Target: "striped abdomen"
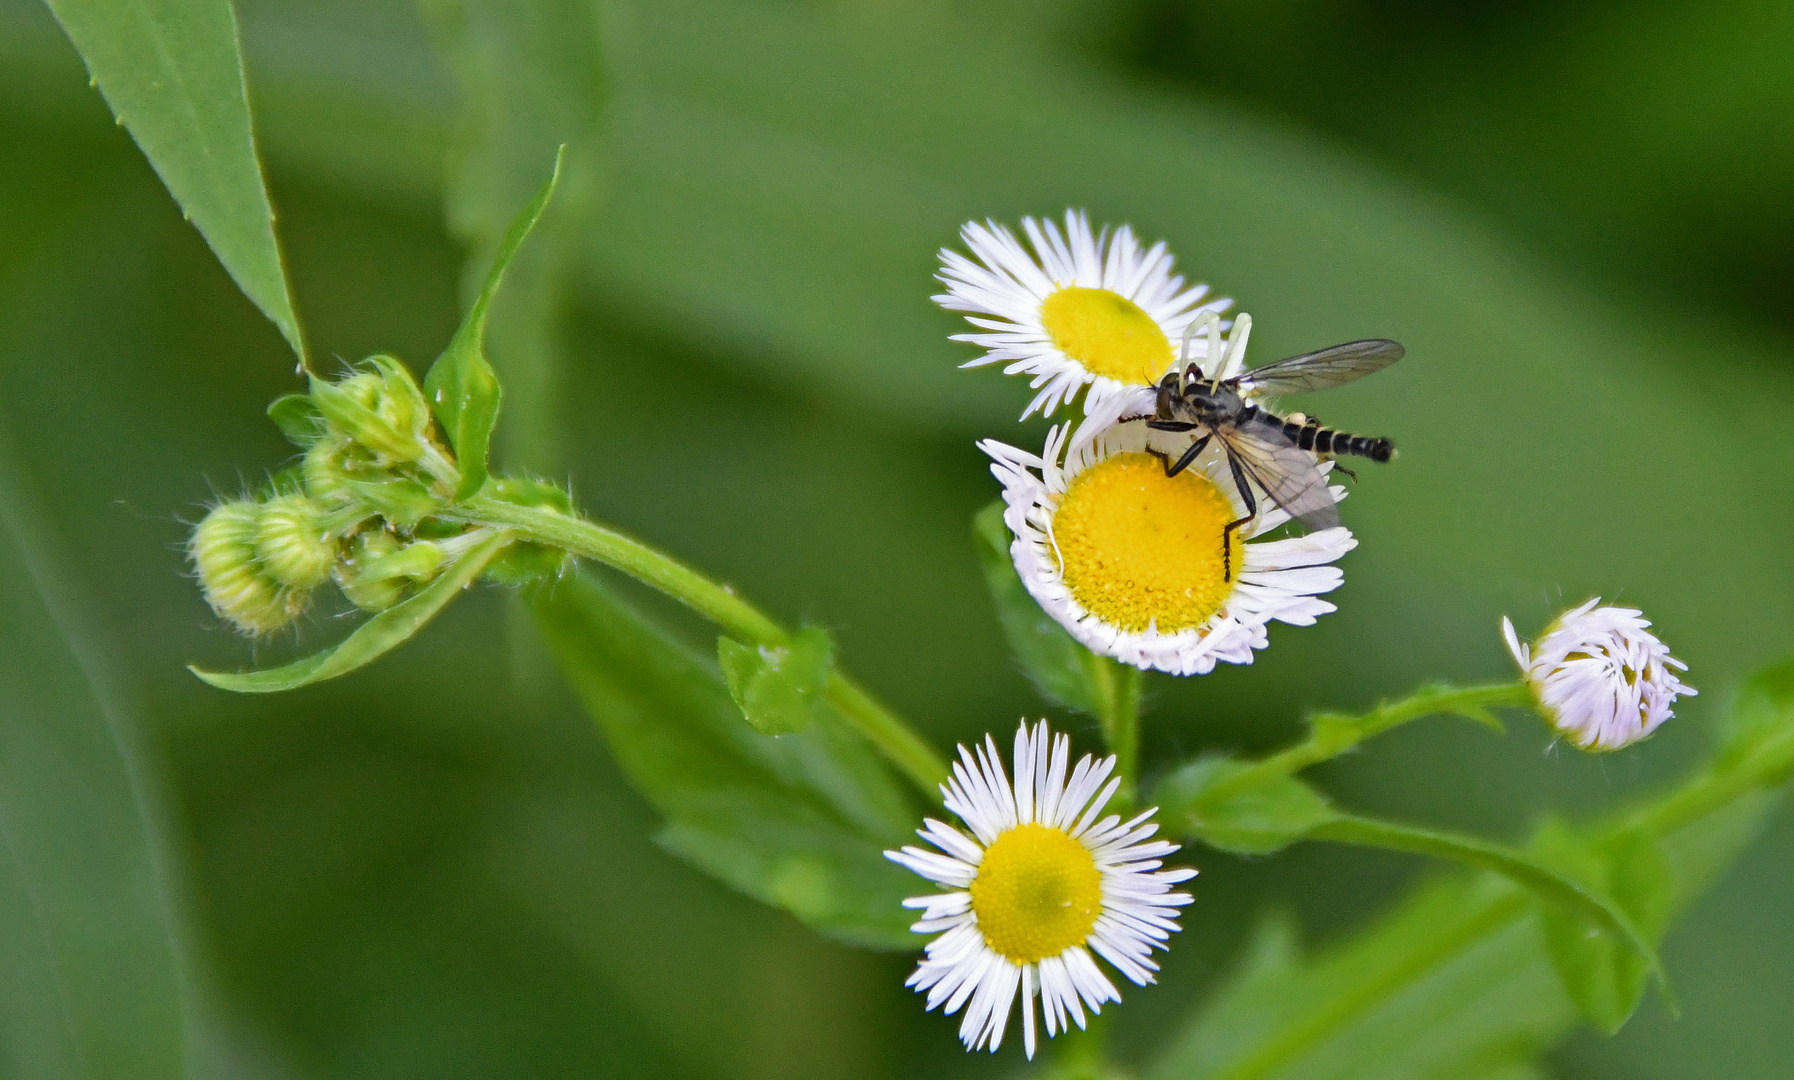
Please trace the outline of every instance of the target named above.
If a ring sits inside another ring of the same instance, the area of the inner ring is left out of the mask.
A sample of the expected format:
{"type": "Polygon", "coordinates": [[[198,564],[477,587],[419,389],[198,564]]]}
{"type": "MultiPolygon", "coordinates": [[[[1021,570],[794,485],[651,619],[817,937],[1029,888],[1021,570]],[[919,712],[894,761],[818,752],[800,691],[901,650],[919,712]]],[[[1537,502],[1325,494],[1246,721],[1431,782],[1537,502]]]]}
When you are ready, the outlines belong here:
{"type": "Polygon", "coordinates": [[[1315,419],[1296,414],[1283,422],[1283,433],[1302,449],[1330,456],[1360,456],[1379,462],[1387,462],[1395,455],[1394,444],[1387,438],[1371,438],[1324,427],[1315,419]]]}

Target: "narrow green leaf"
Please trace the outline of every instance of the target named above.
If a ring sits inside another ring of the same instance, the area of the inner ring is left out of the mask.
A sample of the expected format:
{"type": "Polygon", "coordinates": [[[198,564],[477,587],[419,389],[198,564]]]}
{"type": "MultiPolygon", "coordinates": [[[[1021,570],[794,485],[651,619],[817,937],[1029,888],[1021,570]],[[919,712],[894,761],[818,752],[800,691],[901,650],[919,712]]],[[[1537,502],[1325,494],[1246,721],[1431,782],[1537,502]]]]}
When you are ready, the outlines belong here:
{"type": "Polygon", "coordinates": [[[113,113],[129,131],[186,216],[196,226],[238,286],[272,320],[304,364],[307,354],[274,230],[273,213],[263,181],[246,92],[234,12],[228,0],[155,0],[149,3],[122,3],[105,0],[47,0],[48,5],[74,44],[113,113]]]}
{"type": "Polygon", "coordinates": [[[751,726],[764,735],[783,735],[807,730],[813,722],[815,707],[823,698],[832,656],[832,645],[827,634],[819,628],[806,627],[797,632],[787,646],[748,646],[725,636],[718,640],[718,658],[729,692],[751,726]]]}
{"type": "Polygon", "coordinates": [[[1221,850],[1244,854],[1268,854],[1310,836],[1318,827],[1341,817],[1321,794],[1299,778],[1278,775],[1242,788],[1225,782],[1243,774],[1248,765],[1223,756],[1207,756],[1176,769],[1158,785],[1150,801],[1157,804],[1168,829],[1179,830],[1221,850]]]}
{"type": "Polygon", "coordinates": [[[1648,973],[1663,981],[1665,977],[1654,943],[1613,899],[1569,878],[1527,854],[1478,838],[1344,814],[1335,820],[1318,825],[1310,832],[1311,838],[1435,856],[1499,874],[1569,912],[1574,918],[1595,926],[1638,955],[1648,973]]]}
{"type": "Polygon", "coordinates": [[[309,394],[287,394],[277,399],[269,405],[267,413],[288,440],[300,448],[310,448],[325,432],[325,421],[323,415],[309,394]]]}
{"type": "Polygon", "coordinates": [[[10,460],[0,459],[0,1075],[11,1077],[123,1077],[180,1080],[186,1073],[182,1007],[189,994],[180,969],[180,945],[164,855],[157,851],[158,786],[136,749],[138,719],[122,712],[106,685],[100,658],[79,631],[80,613],[98,601],[78,596],[51,554],[59,549],[35,500],[27,501],[10,460]]]}
{"type": "Polygon", "coordinates": [[[1099,659],[1075,640],[1037,604],[1020,580],[1010,555],[1011,534],[1003,521],[1004,504],[1000,500],[985,507],[974,517],[973,534],[984,576],[1008,644],[1026,676],[1044,698],[1055,705],[1095,715],[1100,712],[1103,696],[1093,677],[1099,659]]]}
{"type": "Polygon", "coordinates": [[[805,732],[768,740],[747,726],[716,668],[642,619],[585,575],[533,593],[538,622],[564,673],[633,784],[668,819],[660,841],[695,865],[749,896],[789,911],[806,924],[843,941],[877,947],[915,947],[901,900],[917,891],[918,879],[882,857],[882,850],[901,845],[919,822],[876,754],[828,708],[817,709],[814,724],[805,732]]]}
{"type": "Polygon", "coordinates": [[[485,570],[486,566],[513,539],[510,533],[496,532],[471,548],[447,571],[415,595],[369,619],[340,644],[305,659],[278,668],[238,673],[210,672],[194,667],[188,668],[203,681],[222,689],[247,693],[263,693],[289,690],[330,679],[359,669],[414,636],[485,570]]]}
{"type": "MultiPolygon", "coordinates": [[[[1675,885],[1670,866],[1654,836],[1642,828],[1627,829],[1591,841],[1554,820],[1543,827],[1533,841],[1533,851],[1542,861],[1613,900],[1652,941],[1659,940],[1668,923],[1675,885]]],[[[1541,921],[1552,962],[1568,993],[1590,1023],[1610,1034],[1617,1032],[1637,1009],[1653,973],[1647,961],[1610,929],[1565,906],[1553,905],[1541,910],[1541,921]]]]}
{"type": "Polygon", "coordinates": [[[538,224],[530,245],[509,267],[511,285],[489,313],[486,340],[502,374],[510,422],[496,437],[510,469],[558,475],[566,468],[557,393],[564,357],[557,324],[577,274],[579,252],[590,235],[600,173],[600,149],[610,128],[599,14],[588,0],[533,0],[529,3],[499,4],[462,0],[423,0],[438,52],[460,87],[462,101],[449,151],[444,201],[450,232],[466,246],[462,293],[470,302],[477,294],[481,275],[497,252],[516,207],[532,195],[541,181],[540,164],[562,146],[565,156],[553,206],[538,224]]]}
{"type": "Polygon", "coordinates": [[[488,312],[508,266],[550,201],[560,175],[562,154],[557,152],[549,179],[512,222],[496,254],[479,293],[444,352],[433,365],[425,379],[425,391],[435,415],[456,452],[462,476],[456,497],[462,500],[477,492],[487,479],[489,445],[500,407],[501,391],[496,373],[484,353],[484,335],[488,312]]]}

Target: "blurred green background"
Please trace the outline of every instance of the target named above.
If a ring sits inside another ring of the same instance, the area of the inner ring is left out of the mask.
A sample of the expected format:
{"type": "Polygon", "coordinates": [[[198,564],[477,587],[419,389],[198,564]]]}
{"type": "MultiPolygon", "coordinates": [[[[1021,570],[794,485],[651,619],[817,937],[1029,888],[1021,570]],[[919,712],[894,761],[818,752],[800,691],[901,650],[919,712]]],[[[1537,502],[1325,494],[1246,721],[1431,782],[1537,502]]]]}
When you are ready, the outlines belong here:
{"type": "MultiPolygon", "coordinates": [[[[1256,664],[1193,680],[1152,679],[1146,750],[1157,768],[1208,746],[1264,748],[1291,737],[1307,707],[1358,707],[1429,678],[1500,678],[1499,615],[1535,631],[1559,607],[1598,593],[1644,607],[1704,692],[1644,748],[1596,759],[1553,748],[1538,726],[1417,725],[1322,773],[1327,786],[1357,807],[1512,837],[1548,808],[1590,811],[1671,776],[1696,757],[1742,673],[1794,650],[1794,454],[1783,434],[1794,403],[1794,19],[1786,5],[1576,2],[1474,9],[1401,0],[910,0],[539,4],[573,71],[481,53],[446,63],[428,17],[406,2],[246,0],[238,5],[251,97],[301,312],[320,357],[393,351],[421,368],[453,331],[464,250],[442,211],[465,65],[491,62],[583,139],[587,189],[561,225],[568,276],[549,364],[493,346],[509,390],[500,454],[571,482],[583,507],[735,583],[782,618],[830,626],[849,665],[943,746],[1043,711],[1007,656],[979,580],[968,519],[996,493],[973,438],[1039,439],[1013,421],[1029,394],[945,339],[959,323],[929,304],[934,253],[967,217],[1055,214],[1071,204],[1171,241],[1183,272],[1211,282],[1255,316],[1259,359],[1371,334],[1402,339],[1411,359],[1326,401],[1327,420],[1396,437],[1402,460],[1364,476],[1345,511],[1359,537],[1334,614],[1311,630],[1277,629],[1256,664]]],[[[261,410],[297,384],[284,343],[230,282],[86,80],[80,61],[42,5],[0,0],[0,500],[6,512],[4,740],[8,811],[95,817],[74,848],[148,810],[133,904],[69,916],[99,969],[138,970],[106,939],[174,940],[198,1074],[236,1077],[937,1076],[988,1072],[901,983],[912,957],[851,952],[727,891],[653,847],[654,814],[629,790],[502,590],[473,592],[416,643],[337,684],[266,700],[208,691],[182,669],[292,656],[343,634],[346,621],[318,612],[295,637],[250,645],[219,626],[184,573],[185,524],[291,454],[261,410]],[[33,745],[75,730],[125,801],[34,768],[33,745]]],[[[1562,1078],[1781,1078],[1794,1051],[1794,820],[1786,811],[1665,945],[1683,1015],[1649,1004],[1618,1038],[1575,1034],[1545,1064],[1562,1078]]],[[[1113,1038],[1138,1060],[1234,959],[1254,911],[1283,904],[1318,941],[1356,926],[1424,868],[1413,860],[1312,847],[1256,863],[1198,851],[1197,898],[1158,988],[1129,990],[1113,1038]]],[[[0,903],[56,908],[56,882],[16,848],[0,874],[0,903]]],[[[521,134],[512,165],[533,188],[558,136],[521,134]]],[[[125,1017],[110,1034],[116,1067],[69,1075],[128,1075],[141,1041],[125,1017]]],[[[36,947],[7,933],[0,959],[27,965],[36,947]]]]}

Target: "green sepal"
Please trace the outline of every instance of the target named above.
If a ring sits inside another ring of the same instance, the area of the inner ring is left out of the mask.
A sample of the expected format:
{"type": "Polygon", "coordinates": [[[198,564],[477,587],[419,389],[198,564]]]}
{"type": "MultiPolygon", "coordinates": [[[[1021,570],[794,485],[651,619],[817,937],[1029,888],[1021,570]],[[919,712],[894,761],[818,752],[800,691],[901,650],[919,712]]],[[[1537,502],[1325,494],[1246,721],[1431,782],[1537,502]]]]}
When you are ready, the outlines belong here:
{"type": "Polygon", "coordinates": [[[483,342],[487,313],[508,265],[547,206],[559,179],[565,146],[557,151],[551,176],[508,228],[481,289],[449,344],[427,374],[424,387],[437,420],[456,452],[462,477],[455,498],[466,499],[480,490],[487,480],[490,439],[497,420],[502,393],[495,371],[485,355],[483,342]]]}
{"type": "Polygon", "coordinates": [[[1318,827],[1341,817],[1320,792],[1296,777],[1275,774],[1245,785],[1233,781],[1251,766],[1224,756],[1205,756],[1176,769],[1157,786],[1152,797],[1168,827],[1198,839],[1219,850],[1242,854],[1263,854],[1275,852],[1309,836],[1318,827]]]}
{"type": "MultiPolygon", "coordinates": [[[[1607,897],[1628,915],[1648,940],[1657,941],[1667,926],[1676,889],[1674,874],[1655,836],[1643,828],[1625,829],[1592,842],[1558,821],[1548,821],[1539,831],[1532,844],[1533,854],[1545,864],[1607,897]]],[[[1609,1034],[1616,1033],[1636,1010],[1654,973],[1649,960],[1609,928],[1564,905],[1547,905],[1540,911],[1541,923],[1551,962],[1569,995],[1589,1022],[1609,1034]]]]}
{"type": "Polygon", "coordinates": [[[1058,706],[1094,715],[1099,713],[1102,695],[1095,679],[1094,666],[1101,660],[1071,637],[1028,593],[1015,569],[1010,553],[1011,535],[1003,520],[1004,504],[996,500],[974,516],[973,527],[974,538],[984,576],[1004,634],[1021,669],[1043,698],[1058,706]]]}
{"type": "Polygon", "coordinates": [[[309,394],[287,394],[277,399],[268,406],[267,414],[290,442],[303,449],[308,449],[326,433],[327,427],[323,415],[309,394]]]}
{"type": "Polygon", "coordinates": [[[449,570],[417,594],[368,620],[338,645],[300,661],[272,669],[239,673],[209,672],[190,665],[189,670],[212,686],[237,692],[262,693],[289,690],[330,679],[357,670],[415,635],[484,570],[493,557],[513,539],[510,533],[496,533],[470,548],[449,570]]]}
{"type": "Polygon", "coordinates": [[[906,929],[914,917],[901,903],[926,885],[881,855],[911,838],[917,819],[902,789],[869,745],[827,704],[819,708],[810,730],[770,740],[746,727],[716,665],[654,627],[584,574],[531,592],[539,625],[559,665],[634,787],[667,819],[659,842],[700,869],[757,900],[783,908],[814,929],[838,939],[870,947],[914,949],[920,941],[906,929]]]}
{"type": "Polygon", "coordinates": [[[729,692],[749,724],[761,734],[771,736],[795,733],[808,729],[814,721],[815,706],[824,696],[832,655],[832,644],[827,634],[817,627],[804,627],[784,646],[749,646],[725,636],[718,639],[718,658],[729,692]]]}

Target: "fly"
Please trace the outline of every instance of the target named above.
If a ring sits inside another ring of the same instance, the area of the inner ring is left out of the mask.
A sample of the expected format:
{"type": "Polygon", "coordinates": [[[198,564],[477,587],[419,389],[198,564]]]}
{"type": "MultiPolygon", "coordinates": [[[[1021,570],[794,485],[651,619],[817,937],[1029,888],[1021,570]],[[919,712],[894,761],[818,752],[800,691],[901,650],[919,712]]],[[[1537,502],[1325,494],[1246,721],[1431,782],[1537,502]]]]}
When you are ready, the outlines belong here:
{"type": "MultiPolygon", "coordinates": [[[[1310,530],[1339,525],[1337,506],[1318,464],[1319,458],[1349,455],[1387,463],[1396,453],[1388,438],[1370,438],[1323,427],[1317,419],[1298,413],[1280,417],[1252,399],[1323,390],[1344,384],[1389,366],[1404,355],[1404,347],[1390,339],[1354,341],[1280,360],[1226,379],[1210,378],[1192,361],[1168,372],[1158,385],[1155,414],[1123,418],[1145,421],[1151,430],[1200,433],[1179,458],[1154,450],[1169,478],[1189,467],[1213,441],[1222,449],[1246,512],[1223,530],[1224,580],[1231,580],[1231,539],[1234,531],[1257,517],[1258,505],[1254,487],[1310,530]]],[[[1218,319],[1211,315],[1190,327],[1184,338],[1184,355],[1200,324],[1210,329],[1209,357],[1220,358],[1218,319]]]]}

